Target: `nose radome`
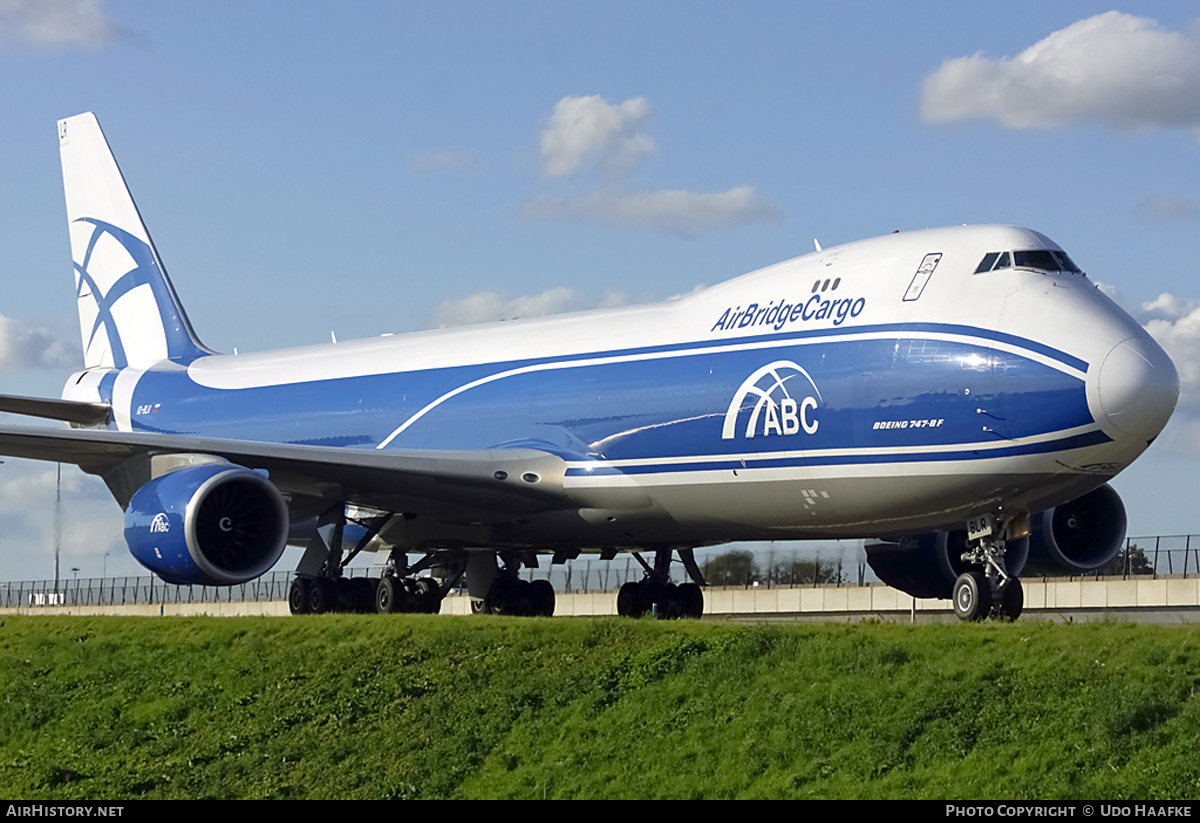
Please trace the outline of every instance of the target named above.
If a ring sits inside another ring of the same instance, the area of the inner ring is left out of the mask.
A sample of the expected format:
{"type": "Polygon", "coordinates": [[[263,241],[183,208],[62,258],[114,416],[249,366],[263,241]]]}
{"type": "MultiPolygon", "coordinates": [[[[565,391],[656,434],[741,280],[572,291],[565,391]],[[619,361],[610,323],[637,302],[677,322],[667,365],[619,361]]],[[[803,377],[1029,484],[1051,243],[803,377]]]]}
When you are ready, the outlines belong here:
{"type": "Polygon", "coordinates": [[[1098,377],[1099,400],[1102,411],[1110,424],[1121,432],[1150,440],[1157,436],[1169,419],[1177,403],[1179,391],[1179,376],[1172,361],[1162,348],[1146,334],[1127,338],[1119,343],[1109,352],[1101,366],[1098,377]]]}

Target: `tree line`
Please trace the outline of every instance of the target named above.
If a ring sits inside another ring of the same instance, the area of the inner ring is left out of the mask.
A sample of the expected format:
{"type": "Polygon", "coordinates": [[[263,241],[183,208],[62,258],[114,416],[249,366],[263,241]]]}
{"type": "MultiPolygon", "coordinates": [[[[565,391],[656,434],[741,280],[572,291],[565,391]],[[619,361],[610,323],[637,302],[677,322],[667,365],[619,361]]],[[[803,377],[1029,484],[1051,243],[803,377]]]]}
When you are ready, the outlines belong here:
{"type": "Polygon", "coordinates": [[[849,582],[845,576],[840,561],[825,561],[819,558],[805,559],[795,554],[777,560],[772,552],[765,564],[759,564],[759,556],[750,550],[738,549],[704,559],[700,569],[706,582],[713,586],[790,585],[819,584],[837,584],[849,582]]]}

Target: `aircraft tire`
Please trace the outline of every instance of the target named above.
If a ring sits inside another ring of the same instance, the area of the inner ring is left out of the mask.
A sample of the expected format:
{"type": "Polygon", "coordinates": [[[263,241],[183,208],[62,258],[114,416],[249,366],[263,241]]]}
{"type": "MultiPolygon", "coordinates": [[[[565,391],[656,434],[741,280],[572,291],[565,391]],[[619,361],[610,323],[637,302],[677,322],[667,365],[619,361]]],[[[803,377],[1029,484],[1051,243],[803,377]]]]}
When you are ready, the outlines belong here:
{"type": "Polygon", "coordinates": [[[373,599],[376,588],[371,579],[364,577],[351,578],[349,588],[351,609],[355,613],[370,613],[373,609],[373,599]]]}
{"type": "Polygon", "coordinates": [[[417,606],[412,610],[420,613],[439,614],[442,600],[437,583],[431,578],[423,577],[416,580],[414,586],[414,600],[417,606]]]}
{"type": "Polygon", "coordinates": [[[651,578],[642,582],[639,594],[639,598],[641,609],[639,615],[651,611],[657,619],[664,619],[669,616],[672,610],[671,605],[673,599],[668,585],[651,578]]]}
{"type": "Polygon", "coordinates": [[[617,600],[617,610],[619,616],[636,618],[641,616],[644,610],[641,604],[641,582],[630,581],[623,584],[618,591],[617,600]]]}
{"type": "Polygon", "coordinates": [[[682,604],[682,616],[689,618],[699,618],[703,616],[704,604],[703,592],[700,586],[695,583],[685,583],[679,587],[679,593],[682,604]]]}
{"type": "Polygon", "coordinates": [[[337,600],[333,611],[351,613],[357,611],[351,580],[348,578],[340,577],[333,580],[337,600]]]}
{"type": "Polygon", "coordinates": [[[985,619],[990,612],[991,602],[990,588],[986,577],[982,572],[970,571],[962,574],[956,579],[953,589],[953,603],[955,614],[961,621],[979,621],[985,619]]]}
{"type": "Polygon", "coordinates": [[[305,578],[298,577],[293,579],[289,589],[288,602],[291,615],[300,615],[309,613],[309,585],[310,581],[305,578]]]}
{"type": "Polygon", "coordinates": [[[547,580],[534,580],[531,585],[531,592],[533,603],[533,616],[553,617],[555,606],[555,592],[551,583],[547,580]]]}
{"type": "Polygon", "coordinates": [[[511,596],[509,592],[509,587],[503,576],[497,575],[492,584],[484,601],[483,614],[507,615],[511,614],[511,596]]]}
{"type": "Polygon", "coordinates": [[[308,596],[309,614],[322,614],[336,610],[338,605],[338,597],[336,583],[330,578],[316,578],[310,581],[308,596]]]}
{"type": "Polygon", "coordinates": [[[406,600],[403,583],[399,578],[389,576],[381,579],[375,593],[375,610],[381,614],[389,614],[401,611],[406,600]]]}
{"type": "Polygon", "coordinates": [[[1023,611],[1023,589],[1019,579],[1012,577],[1004,589],[999,606],[999,616],[1004,619],[1016,621],[1023,611]]]}

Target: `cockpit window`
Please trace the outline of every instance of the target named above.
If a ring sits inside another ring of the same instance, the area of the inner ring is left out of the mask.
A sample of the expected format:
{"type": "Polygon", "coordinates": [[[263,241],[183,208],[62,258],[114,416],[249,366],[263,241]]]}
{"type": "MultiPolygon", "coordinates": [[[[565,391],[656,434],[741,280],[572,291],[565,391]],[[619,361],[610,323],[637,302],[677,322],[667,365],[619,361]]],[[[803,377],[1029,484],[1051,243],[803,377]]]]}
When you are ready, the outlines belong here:
{"type": "Polygon", "coordinates": [[[1082,271],[1066,253],[1060,250],[1041,250],[988,252],[975,270],[976,274],[1010,268],[1027,269],[1049,272],[1067,272],[1081,275],[1082,271]]]}
{"type": "Polygon", "coordinates": [[[1001,269],[1010,268],[1012,264],[1009,252],[990,252],[986,254],[975,271],[976,274],[1001,269]]]}
{"type": "Polygon", "coordinates": [[[1082,274],[1082,270],[1074,262],[1065,251],[1058,250],[1053,252],[1054,256],[1059,260],[1062,270],[1074,273],[1082,274]]]}
{"type": "Polygon", "coordinates": [[[1029,251],[1014,251],[1014,267],[1019,268],[1029,268],[1047,271],[1060,271],[1060,265],[1051,251],[1047,250],[1033,250],[1029,251]]]}
{"type": "Polygon", "coordinates": [[[984,257],[975,271],[976,274],[991,271],[996,260],[999,256],[999,252],[990,252],[984,256],[984,257]]]}

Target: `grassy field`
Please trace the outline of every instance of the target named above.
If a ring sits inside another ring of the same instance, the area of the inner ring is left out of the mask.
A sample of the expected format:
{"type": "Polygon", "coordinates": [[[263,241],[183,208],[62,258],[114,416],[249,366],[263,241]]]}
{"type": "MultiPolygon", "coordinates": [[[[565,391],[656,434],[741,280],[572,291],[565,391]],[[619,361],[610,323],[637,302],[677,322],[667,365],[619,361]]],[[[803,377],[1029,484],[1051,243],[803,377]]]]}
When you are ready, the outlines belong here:
{"type": "Polygon", "coordinates": [[[745,626],[689,621],[320,616],[305,619],[0,617],[0,794],[9,799],[571,797],[723,798],[744,797],[1049,799],[1200,799],[1200,637],[1195,629],[1115,623],[1068,625],[1031,622],[910,627],[889,624],[745,626]]]}

